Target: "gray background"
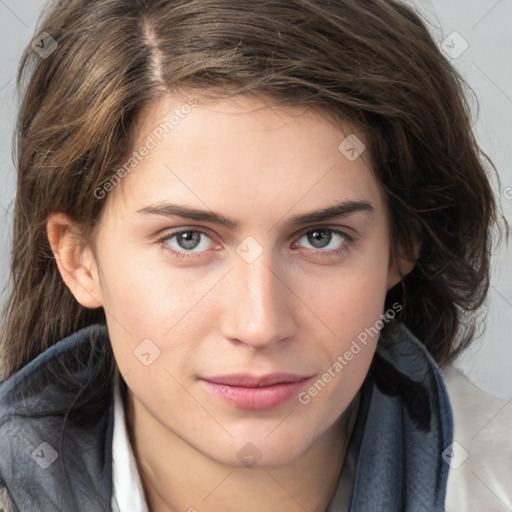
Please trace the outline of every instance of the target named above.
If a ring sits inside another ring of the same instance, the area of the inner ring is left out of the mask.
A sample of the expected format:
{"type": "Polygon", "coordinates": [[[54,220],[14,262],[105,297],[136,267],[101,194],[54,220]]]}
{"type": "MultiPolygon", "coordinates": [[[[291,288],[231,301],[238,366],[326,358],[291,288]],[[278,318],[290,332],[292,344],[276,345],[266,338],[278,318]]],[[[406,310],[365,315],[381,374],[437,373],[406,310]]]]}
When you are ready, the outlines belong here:
{"type": "MultiPolygon", "coordinates": [[[[479,107],[475,128],[479,142],[497,166],[501,179],[501,186],[496,188],[507,220],[512,225],[512,29],[512,0],[420,0],[413,2],[429,21],[431,31],[475,92],[479,107]]],[[[0,249],[0,282],[2,288],[7,278],[11,235],[12,211],[16,174],[11,155],[11,144],[17,105],[14,87],[16,69],[23,47],[31,41],[40,9],[45,4],[44,0],[0,0],[0,235],[2,242],[0,249]]],[[[494,255],[492,284],[489,299],[489,310],[485,334],[471,346],[456,363],[480,387],[507,400],[512,399],[512,251],[503,245],[494,255]]],[[[5,297],[4,293],[0,298],[1,303],[5,297]]]]}

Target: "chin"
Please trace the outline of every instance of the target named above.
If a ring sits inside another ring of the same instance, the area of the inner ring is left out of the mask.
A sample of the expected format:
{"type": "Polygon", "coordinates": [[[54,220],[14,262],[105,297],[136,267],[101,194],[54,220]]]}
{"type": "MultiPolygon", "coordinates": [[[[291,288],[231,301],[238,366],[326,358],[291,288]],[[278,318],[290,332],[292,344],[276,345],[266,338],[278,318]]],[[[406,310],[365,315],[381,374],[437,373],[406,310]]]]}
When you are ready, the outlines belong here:
{"type": "Polygon", "coordinates": [[[210,446],[204,452],[208,457],[223,465],[238,467],[276,467],[290,464],[299,458],[311,447],[314,442],[308,435],[300,436],[295,429],[295,435],[291,435],[289,430],[284,430],[278,435],[274,432],[269,435],[263,434],[260,430],[252,435],[248,433],[243,436],[237,436],[224,447],[219,446],[213,453],[210,446]]]}

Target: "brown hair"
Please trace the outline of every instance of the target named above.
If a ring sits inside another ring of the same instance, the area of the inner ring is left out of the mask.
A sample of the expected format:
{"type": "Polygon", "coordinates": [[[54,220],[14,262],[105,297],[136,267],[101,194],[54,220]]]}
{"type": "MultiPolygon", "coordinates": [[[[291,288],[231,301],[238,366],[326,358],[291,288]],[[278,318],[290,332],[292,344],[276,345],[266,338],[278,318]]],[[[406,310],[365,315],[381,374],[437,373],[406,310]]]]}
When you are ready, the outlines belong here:
{"type": "Polygon", "coordinates": [[[404,307],[399,318],[422,341],[440,365],[449,362],[475,337],[476,311],[485,300],[489,284],[491,231],[497,220],[495,202],[481,152],[472,133],[464,83],[432,39],[420,17],[406,5],[392,0],[178,0],[53,0],[35,33],[48,32],[59,46],[44,59],[28,47],[21,60],[17,83],[22,97],[16,133],[18,175],[11,274],[12,293],[7,304],[0,345],[5,376],[12,374],[56,341],[89,324],[105,322],[103,309],[87,310],[77,303],[60,277],[46,235],[46,221],[52,212],[63,212],[83,226],[85,236],[91,233],[106,201],[97,200],[93,191],[115,172],[129,152],[136,120],[151,104],[172,91],[185,90],[201,95],[254,94],[284,105],[320,109],[339,121],[348,120],[364,127],[370,138],[373,170],[385,194],[391,223],[392,247],[411,248],[414,235],[422,239],[422,248],[414,270],[388,293],[388,304],[398,300],[404,307]]]}

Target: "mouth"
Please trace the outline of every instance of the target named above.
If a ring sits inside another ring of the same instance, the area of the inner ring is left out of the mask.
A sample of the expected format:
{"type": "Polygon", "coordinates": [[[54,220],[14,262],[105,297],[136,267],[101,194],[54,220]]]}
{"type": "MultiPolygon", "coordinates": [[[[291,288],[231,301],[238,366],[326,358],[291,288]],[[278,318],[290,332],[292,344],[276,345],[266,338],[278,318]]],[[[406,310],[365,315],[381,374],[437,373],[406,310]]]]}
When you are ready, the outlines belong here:
{"type": "Polygon", "coordinates": [[[269,410],[278,408],[298,394],[311,377],[288,373],[274,373],[260,376],[248,374],[239,374],[209,377],[200,379],[207,391],[224,401],[240,409],[255,410],[269,410]]]}

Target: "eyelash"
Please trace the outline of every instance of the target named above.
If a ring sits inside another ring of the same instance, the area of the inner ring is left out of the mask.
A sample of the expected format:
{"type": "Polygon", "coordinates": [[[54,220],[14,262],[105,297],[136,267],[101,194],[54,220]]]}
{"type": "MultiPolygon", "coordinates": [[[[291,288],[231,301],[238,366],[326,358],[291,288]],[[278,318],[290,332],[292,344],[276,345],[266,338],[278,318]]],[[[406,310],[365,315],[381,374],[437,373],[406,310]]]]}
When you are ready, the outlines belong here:
{"type": "MultiPolygon", "coordinates": [[[[343,238],[343,243],[341,247],[333,250],[311,249],[306,249],[306,251],[314,253],[316,255],[321,253],[321,257],[329,258],[333,258],[341,256],[345,254],[350,250],[352,245],[355,241],[354,237],[339,229],[334,227],[324,226],[319,226],[307,230],[292,243],[294,244],[304,236],[315,231],[328,231],[343,238]]],[[[206,232],[199,229],[181,229],[168,233],[157,240],[159,244],[174,255],[180,258],[191,260],[202,257],[202,250],[196,253],[184,250],[180,251],[176,250],[168,246],[168,241],[179,234],[193,232],[211,238],[206,232]]]]}

